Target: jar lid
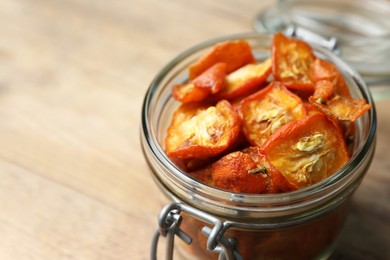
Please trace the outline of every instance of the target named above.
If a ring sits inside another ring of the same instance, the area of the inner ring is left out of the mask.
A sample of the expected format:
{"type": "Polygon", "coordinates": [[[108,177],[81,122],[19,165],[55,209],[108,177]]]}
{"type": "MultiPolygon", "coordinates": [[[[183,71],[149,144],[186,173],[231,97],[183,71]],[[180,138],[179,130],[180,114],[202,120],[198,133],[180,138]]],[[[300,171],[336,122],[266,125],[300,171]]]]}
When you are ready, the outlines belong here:
{"type": "Polygon", "coordinates": [[[368,84],[372,84],[379,83],[390,80],[390,18],[390,2],[385,0],[375,0],[371,1],[357,0],[279,0],[277,4],[258,13],[254,21],[253,25],[256,31],[261,33],[268,32],[273,33],[281,31],[288,35],[295,36],[309,42],[322,45],[324,47],[331,49],[337,54],[346,62],[357,70],[361,74],[368,84]]]}

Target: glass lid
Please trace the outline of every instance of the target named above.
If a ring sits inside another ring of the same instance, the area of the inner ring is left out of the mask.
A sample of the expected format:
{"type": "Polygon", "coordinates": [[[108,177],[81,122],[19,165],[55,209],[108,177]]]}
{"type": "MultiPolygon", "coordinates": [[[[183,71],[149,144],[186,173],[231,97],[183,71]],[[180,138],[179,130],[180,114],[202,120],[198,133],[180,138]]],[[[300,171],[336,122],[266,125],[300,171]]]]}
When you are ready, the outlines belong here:
{"type": "Polygon", "coordinates": [[[386,82],[390,81],[390,1],[384,0],[279,0],[275,5],[257,14],[253,24],[255,30],[261,33],[267,32],[274,33],[278,31],[282,31],[288,35],[294,36],[305,40],[311,42],[322,45],[327,48],[331,49],[360,73],[369,85],[386,82]]]}

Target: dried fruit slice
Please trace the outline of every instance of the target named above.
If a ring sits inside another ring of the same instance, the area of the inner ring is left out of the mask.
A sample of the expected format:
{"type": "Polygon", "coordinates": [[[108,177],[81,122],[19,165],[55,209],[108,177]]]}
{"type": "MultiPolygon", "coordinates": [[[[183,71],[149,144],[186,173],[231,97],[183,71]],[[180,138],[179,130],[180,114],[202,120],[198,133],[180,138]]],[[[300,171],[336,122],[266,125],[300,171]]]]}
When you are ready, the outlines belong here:
{"type": "Polygon", "coordinates": [[[272,82],[269,86],[244,99],[241,103],[240,110],[239,109],[243,124],[243,131],[245,136],[252,145],[260,146],[281,126],[291,121],[299,119],[306,115],[304,106],[300,98],[291,92],[280,83],[278,82],[272,82]]]}
{"type": "Polygon", "coordinates": [[[268,59],[260,63],[252,64],[248,64],[234,71],[227,75],[226,80],[226,87],[215,96],[215,99],[220,100],[222,99],[233,100],[241,96],[250,94],[259,89],[266,80],[271,72],[271,59],[268,59]]]}
{"type": "Polygon", "coordinates": [[[315,85],[315,92],[308,100],[319,110],[334,119],[344,121],[353,122],[371,108],[371,105],[367,104],[364,99],[353,99],[350,94],[347,84],[338,70],[335,65],[325,60],[317,59],[313,64],[311,71],[311,77],[315,85]]]}
{"type": "Polygon", "coordinates": [[[173,97],[177,100],[183,103],[197,102],[200,101],[204,100],[210,95],[210,91],[206,88],[200,88],[196,86],[193,82],[187,82],[189,83],[179,84],[174,86],[172,93],[173,97]]]}
{"type": "Polygon", "coordinates": [[[318,113],[303,118],[285,125],[278,130],[263,146],[261,150],[267,158],[279,171],[287,180],[291,185],[298,189],[306,187],[316,183],[330,176],[345,164],[349,158],[345,142],[339,128],[323,114],[318,113]]]}
{"type": "Polygon", "coordinates": [[[211,186],[215,186],[215,184],[212,178],[212,165],[210,164],[205,167],[198,170],[188,172],[188,174],[197,180],[207,185],[211,186]]]}
{"type": "Polygon", "coordinates": [[[212,178],[216,187],[228,190],[233,192],[252,193],[262,193],[266,188],[266,182],[263,176],[266,172],[265,166],[257,165],[249,154],[240,151],[236,151],[225,156],[212,165],[212,178]]]}
{"type": "Polygon", "coordinates": [[[275,79],[284,83],[289,88],[297,89],[314,90],[314,85],[310,78],[310,68],[315,59],[315,55],[313,54],[312,49],[307,43],[297,39],[288,38],[279,32],[274,35],[272,46],[272,72],[275,79]]]}
{"type": "Polygon", "coordinates": [[[273,181],[274,179],[278,180],[281,176],[279,172],[268,162],[264,156],[260,154],[258,147],[250,147],[243,150],[230,153],[211,165],[211,169],[212,183],[217,187],[234,192],[251,193],[276,193],[280,191],[273,181]]]}
{"type": "Polygon", "coordinates": [[[258,147],[249,147],[240,151],[236,151],[224,156],[217,161],[199,170],[189,172],[189,175],[205,184],[234,192],[255,193],[277,193],[281,192],[280,186],[285,191],[291,190],[287,181],[281,173],[271,164],[267,160],[264,155],[261,154],[258,147]]]}
{"type": "Polygon", "coordinates": [[[255,146],[246,148],[241,151],[248,154],[249,154],[258,167],[251,170],[250,173],[255,174],[261,173],[266,181],[266,187],[262,193],[277,193],[281,191],[287,191],[292,190],[287,181],[284,177],[266,158],[261,152],[260,148],[255,146]]]}
{"type": "Polygon", "coordinates": [[[196,61],[189,67],[189,77],[191,80],[194,79],[216,63],[221,62],[228,64],[226,69],[227,73],[229,73],[247,64],[255,62],[255,59],[252,53],[251,48],[247,42],[243,40],[239,40],[235,41],[228,41],[216,44],[211,50],[196,61]]]}
{"type": "Polygon", "coordinates": [[[353,122],[360,117],[367,111],[371,108],[371,105],[367,104],[364,99],[360,99],[356,100],[348,98],[345,98],[339,95],[335,95],[333,98],[328,101],[323,101],[317,102],[318,100],[309,99],[319,110],[326,114],[330,117],[342,121],[353,122]]]}
{"type": "Polygon", "coordinates": [[[165,146],[167,154],[170,158],[189,159],[193,158],[204,159],[218,155],[230,148],[238,138],[241,126],[239,117],[234,109],[228,101],[222,100],[214,106],[210,106],[205,104],[193,103],[184,104],[177,109],[173,116],[171,124],[168,129],[168,133],[165,142],[165,146]]]}
{"type": "Polygon", "coordinates": [[[192,81],[195,85],[196,87],[200,88],[204,88],[208,89],[211,94],[214,94],[218,92],[225,87],[226,81],[226,71],[227,65],[228,64],[220,62],[222,63],[217,63],[215,64],[204,72],[199,76],[192,81]]]}
{"type": "Polygon", "coordinates": [[[210,95],[218,92],[225,87],[226,83],[226,63],[216,63],[200,75],[193,80],[187,83],[175,85],[172,94],[175,99],[183,103],[196,102],[204,100],[210,95]]]}

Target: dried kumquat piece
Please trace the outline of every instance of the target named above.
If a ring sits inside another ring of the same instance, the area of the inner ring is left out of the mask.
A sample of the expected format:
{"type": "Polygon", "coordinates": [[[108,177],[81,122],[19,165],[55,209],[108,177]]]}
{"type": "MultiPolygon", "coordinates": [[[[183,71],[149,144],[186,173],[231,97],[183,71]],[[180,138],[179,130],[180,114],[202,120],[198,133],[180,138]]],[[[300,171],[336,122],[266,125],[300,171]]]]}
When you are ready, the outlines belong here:
{"type": "Polygon", "coordinates": [[[183,103],[196,102],[204,100],[210,95],[218,92],[225,87],[226,83],[226,63],[216,63],[200,75],[193,80],[187,83],[175,85],[172,94],[175,99],[183,103]]]}
{"type": "Polygon", "coordinates": [[[168,129],[167,137],[165,139],[165,147],[167,155],[171,158],[188,159],[194,158],[203,159],[216,156],[229,149],[234,145],[239,136],[241,124],[237,113],[228,101],[222,100],[214,106],[206,105],[208,104],[191,103],[183,104],[174,112],[171,124],[168,129]]]}
{"type": "Polygon", "coordinates": [[[275,167],[266,160],[265,156],[260,153],[259,147],[249,147],[240,151],[236,151],[224,156],[215,162],[199,170],[189,172],[189,175],[195,178],[205,184],[212,186],[218,187],[222,189],[235,192],[256,193],[279,193],[281,190],[276,186],[274,182],[281,184],[287,183],[283,175],[282,176],[275,167]]]}
{"type": "Polygon", "coordinates": [[[367,111],[371,108],[371,105],[367,104],[364,99],[359,99],[357,100],[349,98],[345,98],[336,94],[333,98],[327,101],[315,102],[317,101],[312,101],[315,106],[321,111],[330,117],[342,121],[353,122],[360,117],[367,111]]]}
{"type": "Polygon", "coordinates": [[[310,70],[310,79],[314,82],[316,82],[322,80],[329,80],[333,81],[334,80],[339,76],[339,72],[336,66],[332,63],[328,61],[318,58],[316,58],[311,65],[310,70]]]}
{"type": "Polygon", "coordinates": [[[182,170],[186,172],[193,172],[203,168],[212,163],[218,159],[218,157],[212,157],[203,159],[193,158],[185,159],[181,159],[173,157],[170,157],[171,161],[182,170]]]}
{"type": "Polygon", "coordinates": [[[204,100],[210,95],[210,91],[206,88],[200,88],[196,86],[193,82],[187,82],[189,83],[179,84],[174,86],[172,93],[173,97],[177,100],[183,103],[197,102],[200,101],[204,100]]]}
{"type": "Polygon", "coordinates": [[[247,193],[262,193],[267,188],[266,175],[266,169],[264,165],[260,164],[253,159],[251,155],[242,151],[235,151],[223,157],[219,160],[211,165],[212,180],[216,187],[234,192],[247,193]]]}
{"type": "Polygon", "coordinates": [[[259,89],[269,76],[271,72],[271,59],[268,59],[260,63],[252,64],[248,64],[228,74],[226,78],[226,87],[216,94],[214,99],[220,100],[222,99],[233,100],[241,96],[250,94],[259,89]]]}
{"type": "Polygon", "coordinates": [[[189,77],[191,80],[194,79],[216,63],[222,62],[227,64],[226,70],[228,74],[229,73],[247,64],[256,62],[252,52],[251,48],[247,42],[243,40],[238,40],[236,41],[228,41],[216,44],[212,49],[192,64],[189,67],[189,77]]]}
{"type": "Polygon", "coordinates": [[[216,63],[211,67],[204,72],[199,76],[192,81],[195,85],[196,87],[200,88],[204,88],[208,89],[211,94],[214,94],[218,92],[225,87],[226,81],[226,67],[227,67],[226,63],[216,63]]]}
{"type": "Polygon", "coordinates": [[[315,59],[315,55],[313,54],[312,49],[308,44],[300,40],[288,38],[279,32],[274,35],[271,49],[272,51],[272,73],[275,79],[284,83],[286,87],[296,89],[313,90],[314,86],[312,81],[310,78],[310,68],[315,59]]]}
{"type": "Polygon", "coordinates": [[[261,152],[260,148],[256,146],[252,146],[242,150],[242,152],[249,154],[258,167],[249,172],[253,174],[262,173],[263,176],[266,182],[266,187],[262,193],[278,193],[282,191],[289,191],[293,189],[289,184],[285,178],[266,158],[261,152]]]}
{"type": "Polygon", "coordinates": [[[337,84],[340,84],[338,90],[342,95],[350,97],[350,94],[348,88],[343,81],[342,77],[335,65],[332,63],[322,59],[316,58],[311,67],[310,72],[310,77],[313,82],[314,86],[314,92],[311,98],[316,100],[319,99],[326,100],[332,97],[335,93],[337,84]]]}
{"type": "Polygon", "coordinates": [[[291,121],[304,117],[306,113],[302,100],[278,82],[272,82],[265,88],[242,100],[239,113],[243,123],[243,133],[252,145],[261,146],[278,128],[291,121]]]}
{"type": "Polygon", "coordinates": [[[313,95],[308,100],[318,109],[330,117],[337,120],[344,121],[353,122],[371,108],[371,105],[367,104],[364,99],[354,99],[352,98],[347,85],[344,80],[341,74],[338,70],[335,65],[325,60],[317,59],[313,64],[311,74],[311,78],[313,79],[315,86],[315,90],[313,95]]]}
{"type": "Polygon", "coordinates": [[[203,183],[210,186],[215,186],[215,184],[212,178],[212,164],[210,164],[205,167],[194,171],[189,171],[188,173],[190,176],[203,183]]]}
{"type": "Polygon", "coordinates": [[[310,115],[298,120],[290,122],[277,130],[261,148],[261,150],[271,164],[273,164],[292,186],[298,189],[310,186],[330,176],[343,166],[349,159],[345,141],[339,128],[323,114],[319,113],[310,115]]]}

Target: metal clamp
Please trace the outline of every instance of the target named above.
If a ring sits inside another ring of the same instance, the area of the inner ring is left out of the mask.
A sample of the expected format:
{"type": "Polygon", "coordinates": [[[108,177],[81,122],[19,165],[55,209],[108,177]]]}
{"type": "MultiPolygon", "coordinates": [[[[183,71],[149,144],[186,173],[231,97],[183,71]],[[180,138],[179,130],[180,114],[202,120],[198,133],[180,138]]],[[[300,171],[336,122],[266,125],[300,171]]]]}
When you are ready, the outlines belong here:
{"type": "Polygon", "coordinates": [[[229,227],[228,222],[223,222],[219,219],[211,215],[182,203],[172,202],[163,208],[158,216],[159,230],[157,230],[152,240],[151,251],[151,260],[157,260],[157,254],[158,240],[160,236],[167,237],[166,259],[169,260],[173,259],[173,255],[174,239],[175,235],[182,239],[187,244],[191,244],[193,239],[180,229],[180,225],[183,219],[180,212],[188,213],[187,214],[204,221],[215,226],[211,228],[204,226],[202,229],[202,234],[208,237],[206,247],[209,252],[218,253],[219,255],[219,260],[243,260],[237,250],[237,241],[233,238],[228,238],[224,237],[224,234],[229,227]]]}

